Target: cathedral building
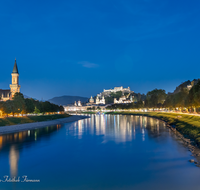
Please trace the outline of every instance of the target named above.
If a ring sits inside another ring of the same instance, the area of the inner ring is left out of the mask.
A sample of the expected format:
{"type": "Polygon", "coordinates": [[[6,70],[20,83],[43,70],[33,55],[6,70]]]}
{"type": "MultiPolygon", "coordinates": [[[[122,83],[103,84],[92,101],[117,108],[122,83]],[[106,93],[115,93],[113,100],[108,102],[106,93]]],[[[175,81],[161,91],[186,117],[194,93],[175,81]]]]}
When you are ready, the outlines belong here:
{"type": "Polygon", "coordinates": [[[100,99],[99,101],[98,95],[96,99],[96,104],[100,104],[100,99]]]}
{"type": "Polygon", "coordinates": [[[104,95],[100,101],[100,104],[105,104],[105,100],[104,95]]]}
{"type": "Polygon", "coordinates": [[[91,97],[89,101],[90,104],[93,104],[94,102],[94,100],[92,96],[91,97]]]}
{"type": "Polygon", "coordinates": [[[105,99],[103,95],[102,99],[99,99],[98,95],[96,99],[96,104],[105,104],[105,99]]]}
{"type": "Polygon", "coordinates": [[[12,84],[10,84],[10,89],[8,89],[4,90],[0,89],[0,100],[3,101],[11,100],[14,96],[14,95],[16,92],[20,92],[20,88],[21,86],[19,84],[19,74],[17,65],[16,60],[15,58],[14,68],[13,66],[13,72],[11,73],[12,79],[12,84]]]}

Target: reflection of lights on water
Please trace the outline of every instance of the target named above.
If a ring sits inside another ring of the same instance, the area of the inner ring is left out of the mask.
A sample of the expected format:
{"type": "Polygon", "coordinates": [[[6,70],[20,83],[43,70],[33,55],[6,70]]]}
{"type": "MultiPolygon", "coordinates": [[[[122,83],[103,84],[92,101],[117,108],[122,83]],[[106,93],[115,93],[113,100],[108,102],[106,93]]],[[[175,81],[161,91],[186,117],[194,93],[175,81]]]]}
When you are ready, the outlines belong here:
{"type": "Polygon", "coordinates": [[[143,125],[146,129],[147,125],[147,117],[143,117],[143,125]]]}
{"type": "Polygon", "coordinates": [[[3,137],[1,135],[0,137],[0,150],[2,147],[3,141],[3,137]]]}
{"type": "Polygon", "coordinates": [[[14,140],[17,140],[18,136],[18,134],[16,132],[14,135],[14,140]]]}
{"type": "Polygon", "coordinates": [[[142,136],[142,141],[145,141],[146,131],[145,129],[148,127],[148,130],[152,130],[154,132],[159,130],[160,121],[158,121],[153,118],[151,118],[140,116],[109,115],[93,115],[91,118],[77,122],[78,126],[77,130],[73,131],[76,132],[81,136],[83,135],[84,131],[89,131],[91,135],[92,134],[97,135],[103,135],[104,141],[107,138],[120,142],[128,141],[136,138],[136,133],[138,129],[140,131],[138,131],[142,136]]]}
{"type": "Polygon", "coordinates": [[[10,172],[11,177],[15,177],[16,176],[17,178],[18,172],[18,164],[19,156],[19,152],[20,151],[16,150],[14,145],[12,145],[10,149],[9,156],[10,172]]]}
{"type": "Polygon", "coordinates": [[[144,134],[144,128],[142,128],[142,134],[144,134]]]}
{"type": "Polygon", "coordinates": [[[117,115],[117,126],[119,130],[119,115],[117,115]]]}
{"type": "Polygon", "coordinates": [[[159,133],[159,124],[160,126],[159,120],[157,120],[157,130],[159,133]]]}
{"type": "Polygon", "coordinates": [[[142,141],[145,141],[145,131],[143,127],[142,130],[142,141]]]}
{"type": "Polygon", "coordinates": [[[30,136],[30,130],[28,130],[28,136],[30,136]]]}
{"type": "Polygon", "coordinates": [[[140,116],[140,126],[142,129],[143,124],[142,120],[143,118],[144,117],[140,116]]]}
{"type": "Polygon", "coordinates": [[[37,139],[37,134],[36,130],[34,134],[35,138],[35,142],[37,139]]]}
{"type": "Polygon", "coordinates": [[[20,140],[22,140],[23,136],[23,133],[21,132],[18,133],[19,139],[20,140]]]}
{"type": "Polygon", "coordinates": [[[133,129],[133,137],[135,140],[135,124],[134,122],[133,129]]]}
{"type": "Polygon", "coordinates": [[[78,134],[79,138],[80,138],[83,132],[82,127],[82,121],[80,119],[78,122],[78,134]]]}

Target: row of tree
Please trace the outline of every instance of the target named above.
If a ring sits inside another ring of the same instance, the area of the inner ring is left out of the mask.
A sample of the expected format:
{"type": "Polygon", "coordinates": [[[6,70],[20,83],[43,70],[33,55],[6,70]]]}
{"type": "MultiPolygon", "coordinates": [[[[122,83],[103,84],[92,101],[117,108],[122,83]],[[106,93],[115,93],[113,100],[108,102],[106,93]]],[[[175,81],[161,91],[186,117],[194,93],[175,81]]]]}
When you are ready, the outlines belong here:
{"type": "Polygon", "coordinates": [[[180,85],[180,89],[178,92],[174,93],[166,94],[165,90],[159,89],[155,89],[147,93],[145,101],[141,101],[135,102],[131,104],[120,104],[122,105],[117,104],[107,107],[107,109],[120,109],[149,108],[164,108],[173,109],[178,108],[182,111],[185,107],[187,112],[189,108],[196,112],[196,109],[200,107],[200,82],[199,80],[195,86],[194,84],[190,90],[182,85],[180,85]]]}
{"type": "Polygon", "coordinates": [[[11,114],[15,115],[16,114],[21,114],[34,113],[39,114],[37,113],[53,112],[64,111],[64,110],[63,106],[59,106],[51,103],[47,101],[44,102],[32,99],[33,98],[29,99],[27,98],[25,99],[22,93],[15,93],[15,94],[12,100],[9,100],[4,102],[0,102],[0,109],[2,112],[2,113],[6,115],[11,114]]]}

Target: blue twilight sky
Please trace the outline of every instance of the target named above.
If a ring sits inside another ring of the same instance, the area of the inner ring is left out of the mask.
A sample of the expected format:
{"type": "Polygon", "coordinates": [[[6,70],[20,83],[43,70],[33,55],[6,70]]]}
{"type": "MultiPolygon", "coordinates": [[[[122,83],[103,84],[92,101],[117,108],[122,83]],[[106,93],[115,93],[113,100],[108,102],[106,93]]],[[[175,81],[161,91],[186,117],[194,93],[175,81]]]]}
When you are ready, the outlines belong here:
{"type": "Polygon", "coordinates": [[[16,56],[20,75],[20,79],[21,91],[26,95],[40,99],[48,99],[55,96],[68,95],[77,95],[89,97],[98,93],[104,89],[111,88],[118,86],[130,87],[135,92],[145,93],[156,88],[163,88],[168,92],[174,90],[176,86],[185,81],[200,77],[200,0],[194,0],[87,0],[1,0],[0,3],[0,62],[1,66],[0,83],[0,88],[7,89],[11,81],[11,74],[16,56]]]}

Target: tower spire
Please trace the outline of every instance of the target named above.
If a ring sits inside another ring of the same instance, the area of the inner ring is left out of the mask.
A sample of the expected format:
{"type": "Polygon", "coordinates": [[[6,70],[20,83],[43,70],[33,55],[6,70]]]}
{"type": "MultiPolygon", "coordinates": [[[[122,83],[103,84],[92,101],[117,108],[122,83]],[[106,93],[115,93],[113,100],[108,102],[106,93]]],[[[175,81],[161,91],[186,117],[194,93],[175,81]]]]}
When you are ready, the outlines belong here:
{"type": "Polygon", "coordinates": [[[16,58],[15,59],[15,64],[14,62],[13,72],[11,73],[18,73],[19,74],[17,65],[16,58]]]}

